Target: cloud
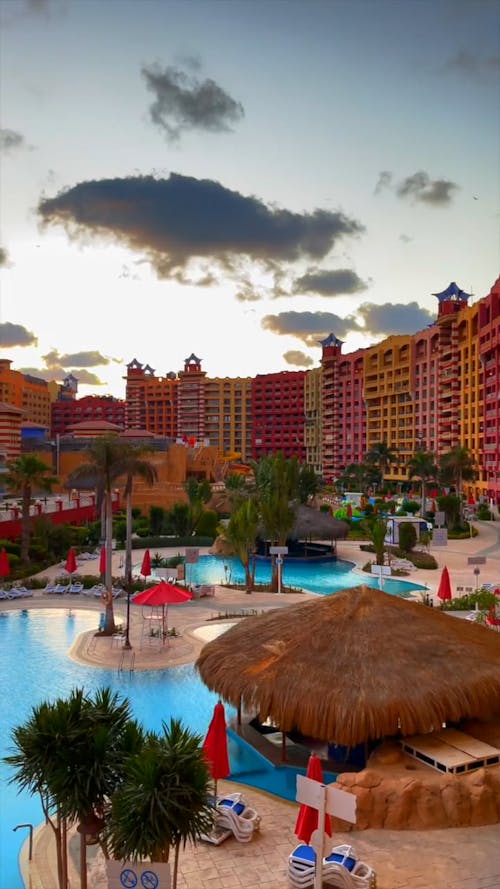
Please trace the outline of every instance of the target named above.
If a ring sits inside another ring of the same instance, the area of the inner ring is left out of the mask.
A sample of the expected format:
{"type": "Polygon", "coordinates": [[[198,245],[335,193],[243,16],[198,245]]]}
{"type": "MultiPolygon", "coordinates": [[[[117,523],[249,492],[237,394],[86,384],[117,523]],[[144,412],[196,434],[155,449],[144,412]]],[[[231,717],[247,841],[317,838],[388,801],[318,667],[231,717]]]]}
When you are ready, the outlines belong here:
{"type": "Polygon", "coordinates": [[[357,315],[364,325],[365,332],[378,336],[382,335],[387,336],[394,334],[413,334],[423,329],[435,321],[435,315],[422,308],[415,301],[407,304],[396,304],[388,303],[381,305],[370,303],[364,303],[357,309],[357,315]]]}
{"type": "Polygon", "coordinates": [[[461,188],[458,184],[444,178],[432,180],[427,172],[419,171],[395,184],[393,180],[393,174],[389,171],[381,171],[373,193],[379,194],[386,189],[392,189],[399,198],[410,198],[417,202],[425,203],[434,206],[444,206],[450,204],[456,191],[461,188]]]}
{"type": "Polygon", "coordinates": [[[305,292],[313,292],[323,296],[333,296],[358,293],[367,289],[367,285],[358,276],[354,271],[347,269],[330,270],[314,269],[310,269],[306,274],[294,281],[293,290],[296,293],[305,292]]]}
{"type": "Polygon", "coordinates": [[[110,364],[110,359],[104,356],[99,351],[83,351],[61,355],[57,350],[53,349],[48,354],[41,356],[48,368],[61,366],[66,367],[71,365],[79,368],[100,366],[104,366],[110,364]]]}
{"type": "Polygon", "coordinates": [[[300,350],[289,350],[283,354],[283,357],[286,362],[291,365],[301,367],[311,367],[314,363],[313,359],[300,350]]]}
{"type": "Polygon", "coordinates": [[[468,50],[463,48],[459,50],[445,62],[442,70],[450,72],[455,72],[470,78],[479,79],[492,73],[497,76],[500,68],[500,56],[481,57],[473,54],[468,50]]]}
{"type": "Polygon", "coordinates": [[[450,205],[454,192],[460,188],[456,183],[445,179],[439,179],[431,180],[428,174],[423,171],[419,171],[400,182],[396,189],[396,194],[400,197],[404,198],[409,197],[420,202],[436,206],[450,205]]]}
{"type": "Polygon", "coordinates": [[[49,382],[53,381],[62,382],[67,375],[71,374],[77,378],[80,385],[101,386],[107,385],[106,381],[102,381],[96,374],[92,373],[85,369],[69,369],[59,366],[52,366],[44,368],[23,367],[19,369],[21,373],[37,377],[49,382]]]}
{"type": "Polygon", "coordinates": [[[38,211],[44,224],[63,224],[71,238],[80,238],[89,234],[113,239],[142,254],[150,261],[160,278],[173,277],[193,259],[208,258],[222,266],[228,272],[237,270],[241,274],[241,259],[257,262],[270,267],[274,264],[295,261],[302,258],[320,260],[345,236],[360,234],[364,229],[360,223],[342,213],[317,209],[307,213],[299,213],[266,205],[256,197],[243,195],[212,180],[203,180],[172,173],[168,179],[158,179],[150,176],[109,179],[82,182],[51,199],[43,198],[39,204],[38,211]]]}
{"type": "Polygon", "coordinates": [[[23,347],[33,345],[35,346],[39,343],[37,337],[30,331],[22,325],[6,322],[0,324],[0,347],[4,348],[9,347],[19,346],[23,347]]]}
{"type": "Polygon", "coordinates": [[[13,130],[6,128],[0,128],[0,149],[6,153],[12,152],[26,147],[26,144],[23,135],[13,130]]]}
{"type": "Polygon", "coordinates": [[[231,125],[237,123],[244,115],[243,106],[235,100],[212,79],[199,80],[193,76],[189,76],[178,68],[169,66],[162,70],[159,65],[143,66],[141,73],[145,79],[148,90],[154,94],[155,99],[150,108],[150,115],[153,122],[162,129],[170,140],[177,140],[183,131],[197,129],[212,132],[230,131],[231,125]]]}
{"type": "Polygon", "coordinates": [[[261,327],[279,335],[293,335],[310,347],[318,347],[320,339],[333,332],[343,340],[351,330],[361,330],[354,318],[350,317],[345,319],[333,313],[317,312],[299,312],[289,311],[273,315],[265,315],[261,322],[261,327]]]}

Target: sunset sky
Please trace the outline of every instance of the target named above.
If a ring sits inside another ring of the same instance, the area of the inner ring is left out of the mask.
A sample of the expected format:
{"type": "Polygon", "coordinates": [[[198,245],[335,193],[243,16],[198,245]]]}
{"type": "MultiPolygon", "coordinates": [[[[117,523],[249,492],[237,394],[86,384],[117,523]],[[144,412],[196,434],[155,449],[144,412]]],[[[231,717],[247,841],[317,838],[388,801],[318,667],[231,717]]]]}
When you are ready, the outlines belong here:
{"type": "Polygon", "coordinates": [[[195,352],[208,376],[242,376],[319,366],[319,340],[331,331],[344,341],[346,353],[396,333],[414,333],[435,320],[438,293],[454,281],[477,300],[489,292],[499,272],[500,18],[497,0],[247,0],[139,0],[2,0],[0,60],[0,286],[0,356],[11,359],[13,368],[60,381],[70,371],[80,380],[79,392],[123,396],[125,365],[134,358],[155,368],[158,375],[182,369],[186,357],[195,352]]]}

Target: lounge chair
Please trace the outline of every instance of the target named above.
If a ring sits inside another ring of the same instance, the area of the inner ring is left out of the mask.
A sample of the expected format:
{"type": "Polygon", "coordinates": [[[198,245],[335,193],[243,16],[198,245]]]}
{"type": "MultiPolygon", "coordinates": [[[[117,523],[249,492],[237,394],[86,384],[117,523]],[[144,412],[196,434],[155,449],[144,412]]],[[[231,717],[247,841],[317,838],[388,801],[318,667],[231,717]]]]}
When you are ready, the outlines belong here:
{"type": "Polygon", "coordinates": [[[248,842],[252,839],[254,831],[259,829],[260,825],[260,817],[256,811],[245,803],[241,793],[227,795],[217,799],[215,822],[217,828],[223,831],[230,830],[239,842],[248,842]]]}
{"type": "Polygon", "coordinates": [[[80,594],[83,590],[83,583],[81,582],[72,582],[74,583],[70,583],[68,590],[69,594],[80,594]]]}
{"type": "MultiPolygon", "coordinates": [[[[330,854],[323,859],[322,866],[322,880],[324,885],[337,889],[375,889],[375,873],[372,868],[358,859],[350,846],[344,844],[333,848],[330,854]]],[[[291,885],[296,889],[314,886],[316,854],[311,846],[299,845],[290,854],[288,864],[288,878],[291,885]]]]}
{"type": "Polygon", "coordinates": [[[56,592],[56,587],[59,585],[53,581],[48,581],[43,589],[43,593],[50,594],[52,594],[56,592]]]}

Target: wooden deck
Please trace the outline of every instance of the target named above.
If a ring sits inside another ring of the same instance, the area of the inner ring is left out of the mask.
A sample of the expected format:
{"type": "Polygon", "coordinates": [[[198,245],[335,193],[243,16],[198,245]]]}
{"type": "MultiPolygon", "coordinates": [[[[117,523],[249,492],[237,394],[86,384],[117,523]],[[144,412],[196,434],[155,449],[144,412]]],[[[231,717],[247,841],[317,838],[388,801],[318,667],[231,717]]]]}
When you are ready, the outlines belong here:
{"type": "Polygon", "coordinates": [[[447,728],[431,734],[413,736],[402,740],[401,745],[404,751],[413,757],[439,771],[460,774],[474,769],[500,764],[500,750],[471,736],[452,728],[447,728]]]}

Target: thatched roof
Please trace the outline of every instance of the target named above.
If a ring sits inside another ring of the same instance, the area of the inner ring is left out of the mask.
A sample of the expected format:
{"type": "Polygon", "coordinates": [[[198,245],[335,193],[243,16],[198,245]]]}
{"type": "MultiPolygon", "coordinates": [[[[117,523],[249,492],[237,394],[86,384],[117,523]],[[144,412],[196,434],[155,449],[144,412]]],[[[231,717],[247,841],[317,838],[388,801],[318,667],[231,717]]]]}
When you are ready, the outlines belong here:
{"type": "Polygon", "coordinates": [[[408,601],[363,585],[342,592],[246,618],[203,648],[196,665],[205,684],[225,700],[273,722],[284,731],[296,730],[318,739],[351,746],[371,738],[428,732],[441,727],[443,722],[457,722],[466,718],[489,718],[500,713],[500,634],[416,602],[408,601]]]}
{"type": "Polygon", "coordinates": [[[342,539],[346,538],[349,530],[349,525],[345,522],[333,518],[327,513],[305,505],[298,505],[296,512],[295,524],[287,537],[294,540],[314,539],[318,540],[327,539],[342,539]]]}

